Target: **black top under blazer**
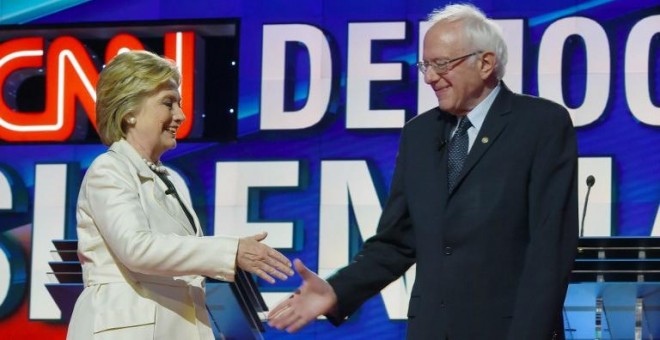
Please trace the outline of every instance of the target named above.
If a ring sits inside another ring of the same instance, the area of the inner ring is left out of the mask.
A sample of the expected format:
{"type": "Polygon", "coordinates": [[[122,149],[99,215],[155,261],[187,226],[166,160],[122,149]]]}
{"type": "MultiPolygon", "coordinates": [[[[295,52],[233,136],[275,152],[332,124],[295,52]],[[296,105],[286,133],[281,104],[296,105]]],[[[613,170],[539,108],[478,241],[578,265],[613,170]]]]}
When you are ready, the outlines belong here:
{"type": "Polygon", "coordinates": [[[577,149],[575,133],[567,109],[553,102],[537,97],[514,94],[501,82],[501,89],[490,109],[465,162],[458,184],[451,194],[447,188],[447,151],[442,142],[448,140],[455,117],[436,108],[419,115],[407,123],[403,129],[389,196],[375,235],[367,241],[352,263],[328,279],[338,297],[338,312],[328,318],[337,325],[365,301],[402,275],[412,264],[417,263],[416,278],[409,306],[407,338],[412,339],[564,339],[562,308],[577,247],[578,231],[577,178],[577,149]]]}

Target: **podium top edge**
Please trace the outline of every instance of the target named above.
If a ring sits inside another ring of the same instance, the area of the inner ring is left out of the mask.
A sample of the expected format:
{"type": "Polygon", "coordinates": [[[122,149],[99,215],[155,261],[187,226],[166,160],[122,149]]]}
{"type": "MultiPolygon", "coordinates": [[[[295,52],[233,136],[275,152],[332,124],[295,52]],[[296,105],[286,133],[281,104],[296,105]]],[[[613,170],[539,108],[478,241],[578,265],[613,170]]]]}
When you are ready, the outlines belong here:
{"type": "Polygon", "coordinates": [[[578,248],[595,247],[637,247],[639,248],[660,247],[660,237],[583,237],[578,240],[578,248]]]}

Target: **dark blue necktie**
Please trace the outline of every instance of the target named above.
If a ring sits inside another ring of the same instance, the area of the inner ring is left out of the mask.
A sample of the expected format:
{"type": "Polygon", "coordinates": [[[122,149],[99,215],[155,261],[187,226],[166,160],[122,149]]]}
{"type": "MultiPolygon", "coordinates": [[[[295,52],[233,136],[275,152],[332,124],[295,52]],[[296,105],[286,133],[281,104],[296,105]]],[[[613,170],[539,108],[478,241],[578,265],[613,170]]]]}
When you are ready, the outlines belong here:
{"type": "Polygon", "coordinates": [[[467,117],[463,117],[460,122],[449,145],[448,154],[448,188],[450,193],[452,192],[458,180],[464,162],[467,156],[469,141],[467,131],[471,126],[471,123],[467,117]]]}

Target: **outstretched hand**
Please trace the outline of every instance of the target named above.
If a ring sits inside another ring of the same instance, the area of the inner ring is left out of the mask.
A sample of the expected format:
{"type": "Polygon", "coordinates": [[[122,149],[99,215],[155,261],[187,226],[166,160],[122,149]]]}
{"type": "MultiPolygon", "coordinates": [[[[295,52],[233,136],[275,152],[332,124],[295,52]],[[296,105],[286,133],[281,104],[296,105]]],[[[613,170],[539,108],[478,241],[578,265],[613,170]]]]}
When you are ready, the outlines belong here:
{"type": "Polygon", "coordinates": [[[291,263],[284,255],[261,242],[267,237],[267,232],[262,232],[252,236],[241,238],[239,241],[236,260],[237,266],[244,270],[255,274],[261,278],[271,283],[275,282],[274,276],[282,280],[286,280],[290,276],[294,274],[291,268],[291,263]]]}
{"type": "Polygon", "coordinates": [[[297,258],[294,262],[294,267],[303,280],[303,283],[296,292],[287,299],[279,303],[268,315],[269,325],[280,330],[286,329],[287,332],[292,333],[297,331],[321,315],[327,314],[336,308],[337,302],[337,297],[333,289],[328,282],[321,278],[311,271],[297,258]]]}

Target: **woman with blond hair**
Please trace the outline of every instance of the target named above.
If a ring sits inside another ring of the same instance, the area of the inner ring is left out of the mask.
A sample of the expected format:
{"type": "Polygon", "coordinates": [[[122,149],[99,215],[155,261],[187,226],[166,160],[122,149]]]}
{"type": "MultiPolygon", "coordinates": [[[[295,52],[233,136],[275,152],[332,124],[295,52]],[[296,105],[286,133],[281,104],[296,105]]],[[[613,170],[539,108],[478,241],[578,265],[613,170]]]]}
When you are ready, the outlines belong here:
{"type": "Polygon", "coordinates": [[[96,120],[101,140],[109,147],[108,151],[96,158],[87,171],[80,190],[77,207],[78,256],[82,266],[85,289],[77,300],[68,330],[68,339],[213,339],[205,303],[204,276],[232,282],[237,267],[255,274],[272,283],[278,278],[283,280],[293,274],[290,261],[281,254],[260,242],[266,237],[265,233],[239,239],[225,236],[205,236],[190,202],[186,186],[161,164],[160,159],[164,152],[177,146],[176,134],[184,119],[179,91],[180,74],[173,62],[146,51],[130,51],[117,56],[102,70],[97,86],[96,120]]]}

